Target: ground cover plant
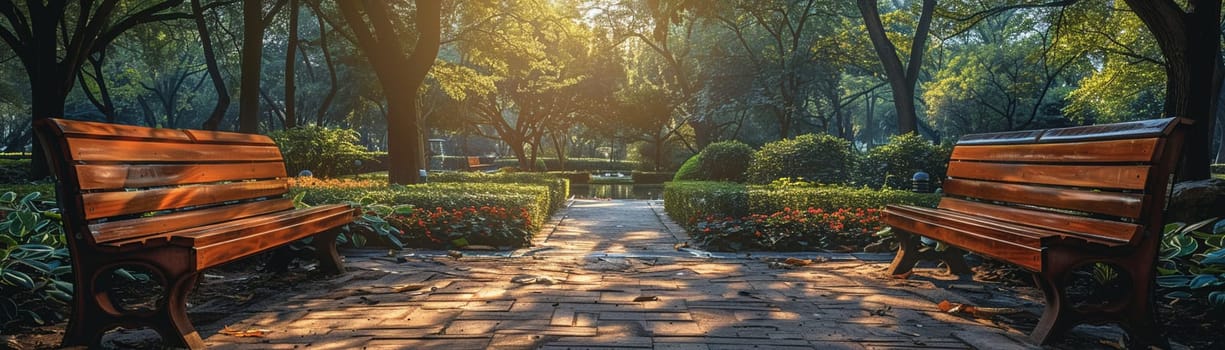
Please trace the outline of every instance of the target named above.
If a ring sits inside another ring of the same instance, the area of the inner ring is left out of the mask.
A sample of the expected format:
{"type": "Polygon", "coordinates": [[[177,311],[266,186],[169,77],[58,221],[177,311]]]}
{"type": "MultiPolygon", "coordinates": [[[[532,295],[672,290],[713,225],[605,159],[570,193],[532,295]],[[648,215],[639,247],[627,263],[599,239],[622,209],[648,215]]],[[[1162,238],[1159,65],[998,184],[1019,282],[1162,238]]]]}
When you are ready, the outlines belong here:
{"type": "Polygon", "coordinates": [[[72,298],[71,267],[66,240],[59,223],[59,216],[49,209],[55,208],[54,202],[45,200],[39,192],[22,193],[2,192],[0,196],[0,330],[19,324],[42,324],[59,321],[65,318],[67,304],[72,298]]]}

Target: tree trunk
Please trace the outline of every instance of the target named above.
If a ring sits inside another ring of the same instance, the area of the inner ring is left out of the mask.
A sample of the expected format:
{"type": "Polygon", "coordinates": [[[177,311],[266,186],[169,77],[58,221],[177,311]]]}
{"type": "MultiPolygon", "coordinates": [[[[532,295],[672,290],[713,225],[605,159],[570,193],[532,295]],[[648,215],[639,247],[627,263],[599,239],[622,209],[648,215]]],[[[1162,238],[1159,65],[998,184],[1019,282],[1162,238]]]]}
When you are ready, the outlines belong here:
{"type": "Polygon", "coordinates": [[[1207,179],[1211,176],[1210,169],[1214,123],[1213,112],[1216,100],[1214,75],[1220,53],[1220,25],[1221,0],[1189,0],[1187,8],[1190,12],[1184,12],[1182,4],[1171,0],[1126,0],[1127,4],[1146,25],[1156,38],[1166,60],[1167,88],[1164,111],[1167,115],[1189,118],[1195,121],[1196,125],[1190,128],[1182,149],[1183,157],[1178,174],[1179,181],[1207,179]]]}
{"type": "Polygon", "coordinates": [[[387,118],[388,132],[389,181],[394,184],[411,184],[420,182],[419,169],[424,169],[424,148],[418,114],[418,91],[437,56],[441,39],[441,5],[439,1],[416,0],[416,28],[419,33],[410,57],[405,57],[405,51],[401,46],[402,39],[390,18],[393,13],[388,4],[380,1],[341,1],[336,2],[357,40],[357,44],[373,67],[387,100],[388,108],[387,118]]]}
{"type": "Polygon", "coordinates": [[[262,0],[243,0],[243,20],[244,26],[242,51],[241,55],[239,113],[239,132],[248,133],[258,133],[260,107],[259,96],[264,30],[263,21],[262,0]]]}
{"type": "Polygon", "coordinates": [[[295,78],[296,55],[298,44],[298,34],[299,0],[290,0],[289,5],[289,36],[287,44],[285,62],[284,101],[285,129],[291,129],[297,127],[297,123],[295,99],[296,87],[295,78]]]}
{"type": "Polygon", "coordinates": [[[326,115],[337,92],[338,80],[336,72],[328,44],[327,35],[322,14],[315,13],[320,33],[320,45],[328,71],[330,85],[327,93],[320,104],[316,116],[316,125],[321,126],[325,126],[326,115]]]}
{"type": "Polygon", "coordinates": [[[857,4],[874,47],[884,69],[892,91],[897,112],[898,135],[917,131],[917,114],[915,104],[915,87],[921,66],[931,22],[935,7],[935,0],[924,0],[918,25],[915,30],[909,59],[904,71],[895,46],[887,36],[881,20],[876,0],[857,0],[857,4]]]}
{"type": "Polygon", "coordinates": [[[217,101],[208,119],[203,123],[202,128],[208,130],[218,130],[222,121],[231,102],[230,97],[215,54],[210,32],[205,21],[203,10],[199,0],[191,0],[191,5],[193,13],[193,17],[198,34],[200,38],[208,74],[217,94],[217,101]]]}

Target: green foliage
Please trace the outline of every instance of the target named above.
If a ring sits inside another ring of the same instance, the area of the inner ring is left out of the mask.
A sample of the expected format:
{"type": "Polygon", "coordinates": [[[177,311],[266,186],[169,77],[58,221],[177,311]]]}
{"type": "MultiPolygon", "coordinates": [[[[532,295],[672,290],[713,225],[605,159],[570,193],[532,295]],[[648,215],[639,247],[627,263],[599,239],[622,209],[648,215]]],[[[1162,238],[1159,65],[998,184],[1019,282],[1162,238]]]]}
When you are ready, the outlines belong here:
{"type": "Polygon", "coordinates": [[[690,181],[703,180],[705,177],[700,168],[702,153],[699,153],[692,156],[685,161],[677,171],[673,177],[673,181],[690,181]]]}
{"type": "MultiPolygon", "coordinates": [[[[604,158],[567,158],[565,164],[565,171],[630,171],[639,168],[639,162],[625,160],[611,161],[604,158]]],[[[562,170],[561,164],[557,158],[553,157],[541,157],[537,159],[537,170],[560,171],[562,170]]],[[[494,161],[493,164],[499,167],[510,166],[519,167],[518,160],[511,158],[502,158],[494,161]]]]}
{"type": "Polygon", "coordinates": [[[1210,164],[1211,173],[1214,174],[1225,174],[1225,164],[1212,164],[1211,166],[1210,164]]]}
{"type": "Polygon", "coordinates": [[[635,171],[631,173],[634,184],[661,184],[665,182],[670,181],[675,177],[675,173],[671,172],[659,172],[639,171],[635,171]]]}
{"type": "Polygon", "coordinates": [[[665,184],[663,194],[665,209],[669,216],[686,227],[693,227],[700,219],[710,215],[718,217],[730,217],[735,218],[749,215],[748,200],[748,192],[745,186],[741,184],[725,182],[685,181],[674,181],[665,184]]]}
{"type": "Polygon", "coordinates": [[[65,308],[72,298],[71,267],[67,245],[58,214],[41,208],[53,208],[55,203],[39,201],[41,194],[35,191],[20,197],[14,192],[0,193],[0,329],[19,323],[43,324],[60,320],[66,315],[65,308]]]}
{"type": "Polygon", "coordinates": [[[591,173],[587,172],[577,171],[551,171],[547,174],[563,178],[568,179],[571,184],[588,184],[591,180],[591,173]]]}
{"type": "Polygon", "coordinates": [[[749,205],[751,213],[767,214],[781,211],[785,208],[815,208],[831,211],[841,208],[881,208],[889,204],[900,204],[935,207],[940,198],[940,194],[920,193],[900,190],[884,189],[879,190],[863,187],[852,187],[833,185],[821,185],[812,183],[780,180],[769,185],[759,186],[750,186],[748,195],[749,205]]]}
{"type": "Polygon", "coordinates": [[[753,156],[753,160],[746,172],[746,181],[755,184],[766,184],[781,178],[794,178],[826,184],[843,184],[848,182],[853,164],[853,155],[849,142],[831,135],[823,135],[805,134],[792,139],[781,140],[765,144],[753,156]]]}
{"type": "Polygon", "coordinates": [[[276,141],[286,161],[286,166],[290,175],[294,175],[303,170],[310,170],[314,176],[325,177],[332,177],[355,173],[361,166],[361,162],[372,160],[372,156],[363,147],[356,145],[359,139],[357,131],[342,129],[336,129],[313,126],[304,126],[297,128],[273,132],[268,135],[276,141]]]}
{"type": "Polygon", "coordinates": [[[1214,218],[1189,225],[1182,223],[1172,223],[1165,226],[1157,268],[1160,275],[1157,279],[1157,284],[1165,290],[1165,297],[1172,299],[1199,299],[1218,312],[1225,311],[1225,221],[1214,218]],[[1213,222],[1217,223],[1209,227],[1213,222]]]}
{"type": "Polygon", "coordinates": [[[29,181],[30,159],[6,159],[0,158],[0,183],[21,183],[29,181]]]}
{"type": "Polygon", "coordinates": [[[930,175],[934,183],[945,177],[948,161],[952,148],[948,145],[937,145],[932,143],[916,133],[911,133],[904,135],[891,136],[888,143],[872,149],[867,152],[859,163],[859,183],[876,188],[885,187],[897,189],[910,189],[910,181],[913,174],[919,171],[925,171],[930,175]]]}
{"type": "Polygon", "coordinates": [[[550,188],[542,185],[490,183],[433,183],[404,186],[399,185],[388,186],[386,180],[358,179],[336,179],[326,180],[310,178],[296,178],[291,189],[291,194],[301,194],[303,203],[311,204],[351,202],[366,205],[379,204],[392,207],[409,205],[414,208],[442,208],[448,210],[471,207],[494,207],[505,208],[509,210],[526,209],[532,220],[532,229],[536,230],[548,219],[553,207],[550,188]]]}
{"type": "Polygon", "coordinates": [[[498,173],[494,174],[478,172],[445,172],[431,175],[430,181],[437,183],[489,183],[545,186],[548,190],[548,209],[550,214],[564,205],[569,196],[569,180],[552,174],[542,173],[498,173]]]}
{"type": "Polygon", "coordinates": [[[754,151],[750,146],[740,141],[730,140],[710,144],[702,150],[698,168],[705,180],[743,182],[746,170],[753,159],[754,151]]]}

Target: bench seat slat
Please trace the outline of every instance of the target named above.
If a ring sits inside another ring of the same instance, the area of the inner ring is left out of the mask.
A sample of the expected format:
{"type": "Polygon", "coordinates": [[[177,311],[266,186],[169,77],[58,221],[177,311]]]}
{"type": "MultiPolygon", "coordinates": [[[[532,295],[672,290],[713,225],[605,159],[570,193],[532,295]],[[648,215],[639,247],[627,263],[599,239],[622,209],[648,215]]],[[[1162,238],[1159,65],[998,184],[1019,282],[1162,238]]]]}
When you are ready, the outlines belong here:
{"type": "Polygon", "coordinates": [[[906,231],[920,233],[925,236],[962,248],[1016,264],[1034,271],[1040,270],[1042,265],[1040,239],[1035,237],[992,229],[962,221],[958,221],[949,216],[931,215],[922,212],[901,210],[896,206],[888,206],[887,210],[889,214],[885,216],[885,223],[893,227],[906,231]]]}
{"type": "Polygon", "coordinates": [[[950,160],[1016,162],[1073,163],[1153,163],[1159,138],[1146,138],[1144,139],[1130,139],[1049,144],[1003,145],[959,145],[954,148],[950,160]]]}
{"type": "Polygon", "coordinates": [[[90,225],[90,231],[94,233],[95,241],[101,243],[106,243],[118,241],[125,241],[143,243],[140,238],[174,231],[220,223],[231,220],[267,214],[294,208],[293,201],[287,198],[280,198],[271,200],[250,202],[204,209],[179,212],[132,220],[123,220],[106,222],[90,225]]]}
{"type": "Polygon", "coordinates": [[[1145,188],[1150,166],[1140,165],[1107,166],[1099,165],[1046,165],[955,161],[949,163],[947,175],[952,178],[963,178],[1003,182],[1010,182],[1079,187],[1134,190],[1141,190],[1145,188]]]}
{"type": "Polygon", "coordinates": [[[239,144],[262,145],[277,145],[270,137],[265,135],[218,131],[198,130],[186,129],[182,131],[188,135],[192,140],[198,143],[216,143],[239,144]]]}
{"type": "MultiPolygon", "coordinates": [[[[304,220],[291,220],[279,222],[275,224],[258,226],[264,229],[258,230],[243,228],[243,235],[205,245],[193,245],[196,252],[196,269],[203,269],[226,263],[241,258],[265,251],[271,248],[311,236],[319,232],[328,231],[352,222],[356,212],[345,205],[337,205],[339,210],[326,208],[308,212],[313,215],[302,215],[295,218],[304,220]]],[[[175,244],[180,237],[174,237],[170,243],[175,244]]],[[[228,237],[233,236],[229,233],[217,237],[228,237]]],[[[302,212],[307,210],[298,210],[294,212],[302,212]]]]}
{"type": "Polygon", "coordinates": [[[1134,219],[1141,217],[1142,203],[1146,195],[1135,193],[1108,192],[1055,188],[1012,183],[1002,183],[961,179],[949,179],[943,183],[942,190],[948,195],[960,196],[1062,209],[1072,210],[1134,219]]]}
{"type": "Polygon", "coordinates": [[[288,191],[288,181],[284,179],[240,182],[206,185],[196,185],[140,191],[108,192],[87,193],[82,195],[85,220],[91,220],[108,217],[220,203],[230,201],[282,195],[288,191]]]}
{"type": "Polygon", "coordinates": [[[74,121],[59,119],[50,119],[50,122],[54,123],[63,134],[72,137],[86,136],[115,139],[177,141],[190,142],[191,138],[180,130],[164,128],[155,128],[85,121],[74,121]]]}
{"type": "Polygon", "coordinates": [[[122,140],[87,138],[69,138],[67,142],[71,156],[76,162],[111,162],[120,163],[165,162],[198,163],[204,162],[265,161],[282,161],[279,149],[273,145],[234,145],[122,140]]]}
{"type": "Polygon", "coordinates": [[[149,164],[135,165],[121,164],[99,165],[75,165],[81,190],[95,190],[154,187],[191,184],[248,179],[265,179],[283,177],[287,175],[282,162],[260,162],[255,163],[189,164],[149,164]]]}
{"type": "Polygon", "coordinates": [[[946,197],[941,200],[939,208],[946,209],[1007,222],[1022,223],[1026,225],[1064,233],[1067,237],[1083,239],[1092,242],[1109,246],[1119,246],[1129,244],[1135,239],[1141,236],[1142,226],[1129,223],[1113,221],[1035,210],[989,204],[946,197]]]}
{"type": "Polygon", "coordinates": [[[188,229],[169,233],[172,238],[172,244],[189,247],[197,247],[234,239],[240,239],[254,232],[258,232],[276,226],[283,226],[335,213],[342,212],[352,216],[354,211],[350,206],[342,204],[334,204],[307,208],[285,212],[234,220],[224,223],[188,229]]]}

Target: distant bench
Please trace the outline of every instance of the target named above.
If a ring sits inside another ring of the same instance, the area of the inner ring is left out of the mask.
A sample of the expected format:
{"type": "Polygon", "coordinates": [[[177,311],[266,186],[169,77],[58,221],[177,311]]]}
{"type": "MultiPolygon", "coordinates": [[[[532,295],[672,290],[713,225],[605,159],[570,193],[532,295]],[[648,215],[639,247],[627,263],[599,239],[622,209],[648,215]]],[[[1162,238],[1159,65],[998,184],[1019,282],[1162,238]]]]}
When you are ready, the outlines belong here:
{"type": "Polygon", "coordinates": [[[1043,130],[967,135],[954,147],[943,187],[944,195],[937,209],[911,206],[887,206],[885,222],[894,228],[901,245],[889,271],[893,275],[906,276],[918,260],[928,258],[943,259],[953,273],[969,273],[961,256],[963,249],[1019,266],[1032,272],[1045,297],[1047,306],[1031,338],[1040,344],[1080,323],[1120,323],[1133,337],[1132,345],[1163,344],[1154,306],[1154,268],[1163,230],[1162,217],[1171,175],[1178,161],[1187,119],[1171,118],[1136,122],[1043,130]],[[1129,283],[1126,297],[1111,304],[1079,308],[1068,300],[1065,290],[1075,269],[1090,266],[1097,261],[1118,267],[1129,283]],[[921,244],[915,235],[928,237],[954,246],[943,253],[919,249],[921,244]]]}
{"type": "Polygon", "coordinates": [[[62,345],[99,347],[102,334],[118,326],[146,326],[158,331],[168,347],[204,348],[204,343],[186,316],[186,298],[196,283],[200,271],[310,237],[323,269],[336,273],[344,269],[335,247],[337,228],[351,222],[359,212],[347,205],[323,205],[298,210],[286,195],[289,186],[282,157],[275,143],[267,136],[213,131],[160,129],[57,119],[41,119],[36,122],[38,137],[55,172],[57,195],[70,248],[75,281],[71,315],[62,345]],[[153,311],[127,310],[110,296],[112,271],[122,268],[146,269],[164,292],[153,311]]]}
{"type": "Polygon", "coordinates": [[[494,166],[494,164],[482,164],[480,158],[475,156],[466,156],[467,162],[467,171],[479,171],[484,170],[490,168],[494,166]]]}

